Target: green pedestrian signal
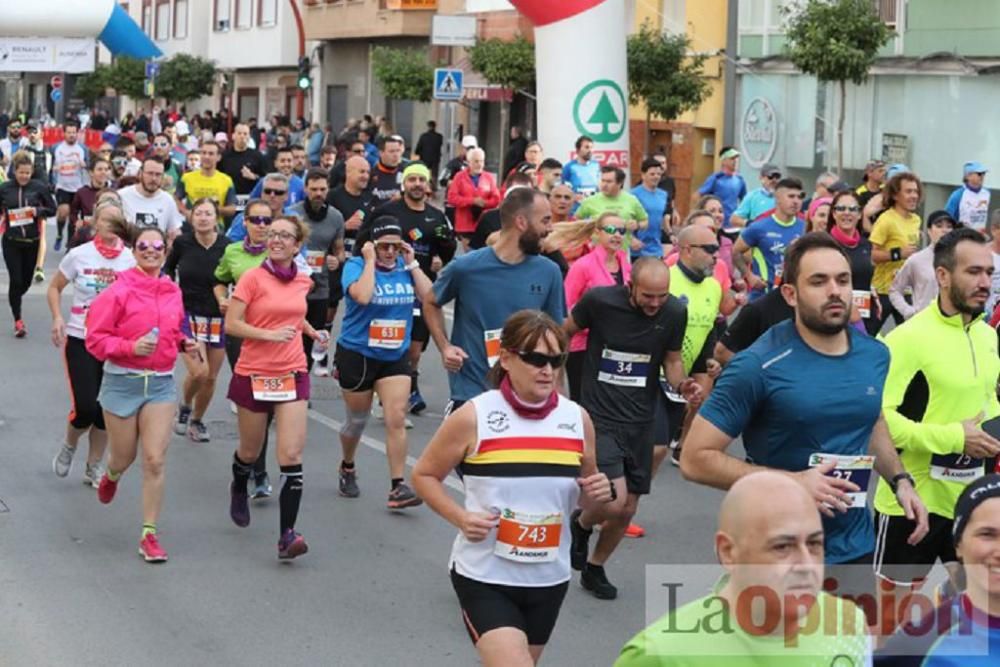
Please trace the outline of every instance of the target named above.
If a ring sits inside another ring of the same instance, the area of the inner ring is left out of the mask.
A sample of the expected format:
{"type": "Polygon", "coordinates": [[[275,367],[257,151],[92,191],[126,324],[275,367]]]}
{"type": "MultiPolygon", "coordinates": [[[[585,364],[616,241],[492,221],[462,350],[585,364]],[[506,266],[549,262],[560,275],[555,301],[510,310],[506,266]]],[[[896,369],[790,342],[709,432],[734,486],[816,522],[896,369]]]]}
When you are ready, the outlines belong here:
{"type": "Polygon", "coordinates": [[[311,65],[308,57],[299,58],[297,84],[299,89],[306,90],[311,87],[311,80],[310,73],[311,65]]]}

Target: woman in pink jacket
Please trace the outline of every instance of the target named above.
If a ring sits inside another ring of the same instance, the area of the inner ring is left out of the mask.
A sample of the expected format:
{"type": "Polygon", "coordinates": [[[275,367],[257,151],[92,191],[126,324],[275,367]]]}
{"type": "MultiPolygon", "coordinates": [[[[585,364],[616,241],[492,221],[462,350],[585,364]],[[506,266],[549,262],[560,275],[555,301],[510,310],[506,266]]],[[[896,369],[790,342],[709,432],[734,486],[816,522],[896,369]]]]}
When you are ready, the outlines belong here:
{"type": "Polygon", "coordinates": [[[180,289],[161,270],[166,257],[167,245],[164,233],[157,228],[143,228],[135,233],[133,252],[137,266],[121,273],[113,284],[96,297],[88,312],[85,325],[86,349],[104,364],[104,375],[99,395],[109,438],[110,452],[106,471],[99,484],[98,499],[105,504],[112,502],[121,476],[135,460],[140,438],[143,446],[143,524],[138,553],[148,562],[164,562],[168,556],[158,542],[156,525],[163,499],[165,457],[170,438],[177,393],[172,372],[179,352],[196,353],[197,343],[181,334],[181,324],[184,314],[180,289]]]}
{"type": "MultiPolygon", "coordinates": [[[[614,212],[605,212],[592,221],[559,224],[550,236],[555,235],[559,241],[574,245],[583,240],[593,239],[591,251],[574,262],[565,278],[564,290],[569,313],[586,291],[594,287],[617,285],[623,285],[629,282],[631,269],[627,253],[622,248],[626,229],[624,221],[614,212]],[[566,234],[573,235],[573,239],[560,238],[566,234]],[[565,233],[559,228],[563,225],[567,225],[565,233]]],[[[587,331],[580,331],[571,338],[567,366],[567,373],[571,400],[579,400],[583,363],[587,342],[587,331]]]]}
{"type": "Polygon", "coordinates": [[[447,204],[455,208],[455,232],[461,240],[464,250],[469,251],[469,241],[476,228],[477,221],[483,211],[498,207],[501,201],[500,191],[493,176],[484,170],[485,154],[482,149],[477,148],[467,151],[466,157],[468,168],[459,172],[452,181],[448,189],[447,204]]]}

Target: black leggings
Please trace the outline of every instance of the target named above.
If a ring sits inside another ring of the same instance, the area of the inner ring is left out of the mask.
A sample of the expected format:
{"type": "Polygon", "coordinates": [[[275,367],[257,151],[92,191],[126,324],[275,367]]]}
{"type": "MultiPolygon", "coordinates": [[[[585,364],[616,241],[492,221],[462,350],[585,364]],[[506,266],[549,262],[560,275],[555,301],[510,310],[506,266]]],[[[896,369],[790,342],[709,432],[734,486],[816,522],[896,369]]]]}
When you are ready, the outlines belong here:
{"type": "MultiPolygon", "coordinates": [[[[307,309],[306,320],[317,332],[326,328],[326,317],[329,301],[328,297],[323,299],[307,299],[307,309]]],[[[303,333],[302,337],[308,370],[311,371],[314,363],[314,361],[311,355],[314,343],[313,339],[303,333]]]]}
{"type": "Polygon", "coordinates": [[[39,240],[23,241],[11,239],[9,230],[2,238],[2,252],[9,275],[9,302],[12,314],[15,321],[22,319],[22,298],[30,287],[38,256],[39,240]]]}
{"type": "MultiPolygon", "coordinates": [[[[273,411],[268,414],[267,428],[265,431],[263,444],[260,454],[253,465],[253,473],[255,477],[266,472],[266,459],[269,436],[269,430],[274,418],[273,411]]],[[[233,370],[238,360],[242,343],[242,339],[234,336],[227,333],[225,337],[225,349],[227,357],[231,370],[233,370]]]]}
{"type": "Polygon", "coordinates": [[[566,364],[566,372],[571,400],[579,402],[580,398],[583,368],[586,351],[582,350],[569,353],[566,364]]]}
{"type": "Polygon", "coordinates": [[[105,431],[105,421],[98,397],[103,375],[103,364],[86,350],[84,340],[73,336],[67,336],[64,353],[71,394],[71,410],[69,416],[69,422],[74,429],[84,430],[93,427],[105,431]]]}

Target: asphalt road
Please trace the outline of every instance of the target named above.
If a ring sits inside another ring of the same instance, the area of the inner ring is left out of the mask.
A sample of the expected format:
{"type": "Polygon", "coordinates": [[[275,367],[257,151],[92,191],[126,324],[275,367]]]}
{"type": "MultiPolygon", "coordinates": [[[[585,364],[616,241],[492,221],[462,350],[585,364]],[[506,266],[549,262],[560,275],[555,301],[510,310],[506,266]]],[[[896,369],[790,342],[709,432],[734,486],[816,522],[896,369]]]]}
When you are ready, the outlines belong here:
{"type": "MultiPolygon", "coordinates": [[[[25,314],[29,337],[15,341],[6,303],[0,310],[0,634],[0,665],[194,665],[198,664],[367,665],[400,664],[445,666],[474,664],[478,661],[461,623],[445,565],[456,530],[425,507],[394,514],[384,507],[389,485],[381,424],[371,420],[358,459],[362,497],[351,501],[336,495],[336,468],[340,459],[337,431],[345,412],[333,379],[315,379],[305,459],[305,489],[298,527],[308,540],[311,552],[290,564],[276,560],[277,498],[252,505],[252,525],[240,530],[228,519],[228,486],[237,426],[223,397],[230,373],[225,368],[208,419],[213,442],[199,445],[175,435],[168,455],[166,499],[159,529],[171,561],[161,565],[146,565],[136,553],[141,521],[139,467],[127,471],[112,505],[100,505],[91,489],[82,485],[82,450],[68,479],[59,479],[51,472],[51,460],[62,441],[69,402],[61,355],[50,343],[43,286],[34,286],[26,297],[25,314]]],[[[648,536],[624,542],[606,569],[620,590],[618,601],[598,601],[581,589],[575,575],[542,665],[609,665],[624,642],[646,624],[647,608],[647,564],[713,564],[712,539],[720,493],[682,481],[678,470],[666,464],[655,481],[652,495],[641,505],[638,518],[648,536]]],[[[447,380],[433,346],[422,364],[421,387],[431,407],[409,433],[410,455],[417,457],[438,425],[447,396],[447,380]]],[[[50,252],[45,271],[51,277],[59,258],[50,252]]],[[[681,601],[705,593],[701,588],[682,592],[681,601]]],[[[6,274],[0,271],[0,291],[6,294],[6,274]]],[[[274,454],[268,464],[277,482],[274,454]]],[[[683,580],[683,568],[667,568],[683,580]]]]}

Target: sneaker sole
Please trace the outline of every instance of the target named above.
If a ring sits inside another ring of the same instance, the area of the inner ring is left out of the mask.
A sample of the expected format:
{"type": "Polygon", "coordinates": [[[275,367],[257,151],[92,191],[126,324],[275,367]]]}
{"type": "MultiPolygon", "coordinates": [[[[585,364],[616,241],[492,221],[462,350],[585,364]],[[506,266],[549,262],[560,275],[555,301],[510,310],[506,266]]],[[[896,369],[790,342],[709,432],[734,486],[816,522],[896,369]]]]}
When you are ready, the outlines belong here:
{"type": "Polygon", "coordinates": [[[188,439],[196,443],[207,443],[211,441],[210,436],[206,436],[202,437],[188,432],[187,435],[188,439]]]}
{"type": "Polygon", "coordinates": [[[180,435],[184,435],[187,433],[188,423],[183,423],[175,422],[174,428],[173,430],[175,434],[180,435]]]}
{"type": "Polygon", "coordinates": [[[272,492],[262,492],[258,493],[256,492],[250,496],[252,500],[260,500],[269,498],[272,496],[272,492]]]}
{"type": "Polygon", "coordinates": [[[423,500],[419,498],[413,498],[405,501],[389,501],[386,506],[390,509],[402,509],[419,506],[423,504],[423,500]]]}
{"type": "Polygon", "coordinates": [[[167,556],[159,557],[151,557],[145,554],[142,549],[138,550],[139,555],[143,558],[145,562],[150,563],[160,563],[167,562],[168,558],[167,556]]]}
{"type": "Polygon", "coordinates": [[[358,492],[351,494],[338,489],[338,495],[345,498],[349,498],[353,499],[359,497],[360,492],[358,492]]]}
{"type": "Polygon", "coordinates": [[[304,542],[299,543],[293,543],[289,548],[287,552],[283,553],[279,552],[278,560],[290,560],[306,554],[308,551],[308,545],[304,542]]]}
{"type": "Polygon", "coordinates": [[[84,486],[90,486],[96,490],[99,486],[99,479],[96,481],[86,477],[84,477],[82,481],[84,486]]]}

